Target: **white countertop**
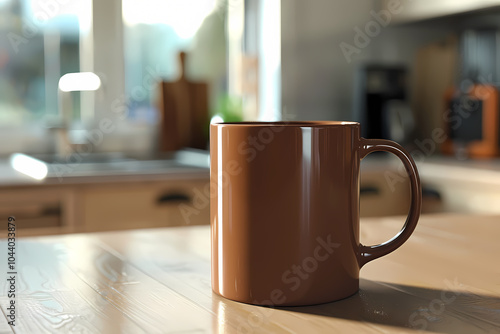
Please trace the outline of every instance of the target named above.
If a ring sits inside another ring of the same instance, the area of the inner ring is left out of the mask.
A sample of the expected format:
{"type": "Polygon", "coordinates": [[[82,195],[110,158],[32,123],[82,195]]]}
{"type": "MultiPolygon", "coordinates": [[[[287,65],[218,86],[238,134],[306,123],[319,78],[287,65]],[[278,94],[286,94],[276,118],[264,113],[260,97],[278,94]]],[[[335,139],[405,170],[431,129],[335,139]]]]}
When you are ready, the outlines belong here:
{"type": "MultiPolygon", "coordinates": [[[[129,170],[109,172],[105,170],[92,172],[92,175],[81,175],[68,173],[60,177],[48,177],[44,180],[39,181],[18,172],[11,167],[7,159],[0,159],[0,187],[44,185],[66,185],[86,183],[121,182],[134,182],[148,180],[163,180],[185,178],[209,178],[209,168],[204,168],[185,165],[168,168],[138,168],[134,170],[129,170]]],[[[500,185],[500,159],[484,160],[458,160],[451,157],[433,156],[427,158],[423,161],[416,163],[422,180],[432,179],[434,178],[464,181],[500,185]]],[[[385,156],[372,155],[362,160],[361,173],[382,171],[388,169],[397,169],[401,164],[398,159],[385,156]]]]}
{"type": "Polygon", "coordinates": [[[67,185],[95,183],[139,182],[142,181],[159,181],[173,179],[181,179],[185,178],[194,179],[205,179],[209,178],[209,168],[205,168],[189,166],[179,166],[164,168],[151,168],[117,171],[112,172],[104,170],[101,171],[97,170],[90,175],[79,174],[70,172],[60,176],[49,176],[42,180],[37,180],[23,174],[13,169],[7,160],[0,160],[0,188],[5,187],[33,186],[56,185],[67,185]]]}
{"type": "MultiPolygon", "coordinates": [[[[480,160],[459,160],[453,157],[439,156],[432,156],[420,161],[416,161],[421,180],[424,181],[436,179],[454,181],[478,183],[479,184],[500,185],[500,159],[480,160]]],[[[361,165],[361,172],[379,172],[389,169],[396,170],[400,167],[403,171],[403,166],[399,159],[389,156],[372,155],[364,159],[361,165]]]]}

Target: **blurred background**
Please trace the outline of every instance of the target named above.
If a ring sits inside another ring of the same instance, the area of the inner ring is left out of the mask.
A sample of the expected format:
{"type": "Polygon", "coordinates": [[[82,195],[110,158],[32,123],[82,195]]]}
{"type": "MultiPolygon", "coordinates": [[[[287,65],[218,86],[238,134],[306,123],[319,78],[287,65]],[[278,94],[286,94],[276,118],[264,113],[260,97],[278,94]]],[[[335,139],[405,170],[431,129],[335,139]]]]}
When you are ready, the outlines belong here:
{"type": "MultiPolygon", "coordinates": [[[[45,234],[209,223],[209,201],[208,128],[210,121],[351,120],[362,122],[363,137],[392,139],[407,147],[417,162],[423,183],[424,213],[458,212],[463,213],[500,213],[499,115],[500,45],[500,0],[431,1],[389,0],[370,1],[292,0],[0,0],[0,216],[15,215],[27,234],[45,234]]],[[[405,215],[409,204],[409,183],[399,161],[383,154],[373,154],[363,161],[360,188],[362,217],[405,215]]]]}

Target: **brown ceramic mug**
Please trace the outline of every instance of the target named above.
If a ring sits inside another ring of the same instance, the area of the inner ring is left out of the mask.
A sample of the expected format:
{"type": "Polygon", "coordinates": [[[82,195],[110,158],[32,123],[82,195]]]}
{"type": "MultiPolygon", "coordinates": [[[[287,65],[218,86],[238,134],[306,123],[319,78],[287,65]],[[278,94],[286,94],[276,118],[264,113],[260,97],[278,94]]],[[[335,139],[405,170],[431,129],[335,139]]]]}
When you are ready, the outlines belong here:
{"type": "Polygon", "coordinates": [[[216,123],[211,125],[210,136],[212,195],[211,209],[212,271],[212,287],[214,292],[229,299],[252,304],[277,306],[308,305],[335,301],[350,296],[359,290],[359,269],[368,262],[394,251],[407,240],[415,228],[420,214],[421,202],[421,189],[418,173],[413,159],[399,144],[386,140],[360,138],[360,124],[355,122],[305,121],[303,122],[266,122],[216,123]],[[411,204],[405,225],[397,236],[381,245],[365,246],[359,243],[359,176],[361,159],[373,151],[389,151],[401,159],[409,176],[411,185],[411,204]]]}

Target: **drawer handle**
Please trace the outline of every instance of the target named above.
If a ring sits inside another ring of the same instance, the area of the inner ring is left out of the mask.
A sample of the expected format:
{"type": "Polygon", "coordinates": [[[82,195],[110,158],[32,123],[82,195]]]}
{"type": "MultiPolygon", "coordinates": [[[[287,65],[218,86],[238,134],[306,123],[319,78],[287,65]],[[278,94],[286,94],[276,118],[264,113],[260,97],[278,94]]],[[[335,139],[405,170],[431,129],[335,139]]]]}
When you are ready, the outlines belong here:
{"type": "Polygon", "coordinates": [[[439,191],[435,189],[431,188],[423,187],[422,190],[422,197],[426,198],[433,199],[441,201],[442,199],[442,197],[439,191]]]}
{"type": "Polygon", "coordinates": [[[380,194],[380,190],[377,187],[373,186],[364,186],[360,187],[360,195],[378,195],[380,194]]]}
{"type": "Polygon", "coordinates": [[[191,198],[188,196],[184,194],[180,193],[169,193],[167,194],[162,195],[157,199],[158,204],[174,203],[185,202],[191,202],[191,198]]]}

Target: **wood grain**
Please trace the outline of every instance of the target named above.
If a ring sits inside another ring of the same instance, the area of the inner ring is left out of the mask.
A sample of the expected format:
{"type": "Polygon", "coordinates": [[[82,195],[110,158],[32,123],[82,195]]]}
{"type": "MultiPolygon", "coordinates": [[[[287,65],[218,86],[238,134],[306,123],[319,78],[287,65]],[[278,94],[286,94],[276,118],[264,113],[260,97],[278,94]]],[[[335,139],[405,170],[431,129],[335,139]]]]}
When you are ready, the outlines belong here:
{"type": "MultiPolygon", "coordinates": [[[[210,282],[210,234],[208,226],[179,227],[45,237],[25,238],[19,241],[18,327],[10,328],[3,318],[0,322],[0,333],[43,333],[66,332],[89,333],[348,333],[414,333],[418,328],[430,332],[459,333],[496,333],[500,331],[500,268],[497,256],[499,249],[497,239],[500,234],[500,216],[448,215],[423,216],[414,234],[404,246],[392,254],[368,264],[361,271],[361,288],[359,293],[342,301],[309,307],[271,308],[248,305],[227,300],[212,293],[210,282]]],[[[366,244],[374,244],[390,238],[402,227],[403,217],[365,219],[361,223],[361,241],[366,244]]],[[[8,300],[4,293],[0,300],[3,311],[8,300]]],[[[0,288],[6,292],[5,280],[1,280],[0,288]]],[[[1,240],[0,249],[6,249],[5,240],[1,240]]]]}

